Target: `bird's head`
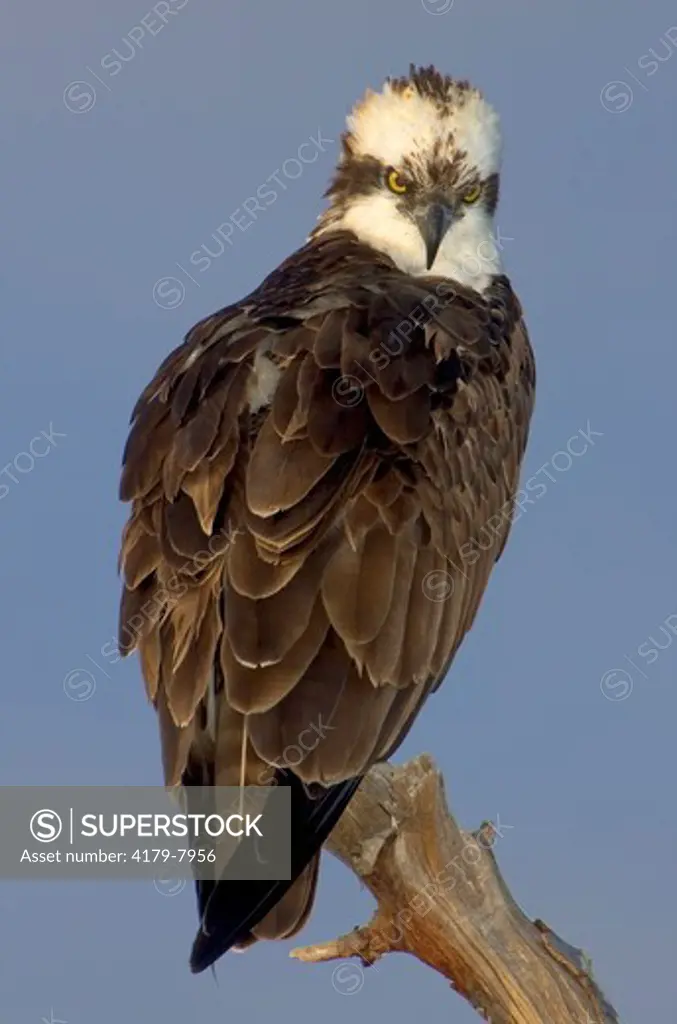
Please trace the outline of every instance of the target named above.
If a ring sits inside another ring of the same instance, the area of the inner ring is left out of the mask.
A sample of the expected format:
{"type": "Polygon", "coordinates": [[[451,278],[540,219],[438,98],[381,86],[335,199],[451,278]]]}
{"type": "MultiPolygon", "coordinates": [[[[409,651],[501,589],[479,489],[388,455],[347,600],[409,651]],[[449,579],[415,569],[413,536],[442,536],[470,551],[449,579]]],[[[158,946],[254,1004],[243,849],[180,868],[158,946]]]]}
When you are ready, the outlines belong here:
{"type": "Polygon", "coordinates": [[[342,137],[342,153],[335,176],[327,192],[330,203],[312,235],[342,228],[353,232],[362,241],[391,257],[400,268],[414,275],[436,274],[454,279],[481,291],[501,268],[492,224],[498,198],[501,140],[498,115],[473,86],[442,75],[433,68],[412,68],[408,78],[388,79],[380,92],[369,91],[348,117],[348,129],[342,137]]]}

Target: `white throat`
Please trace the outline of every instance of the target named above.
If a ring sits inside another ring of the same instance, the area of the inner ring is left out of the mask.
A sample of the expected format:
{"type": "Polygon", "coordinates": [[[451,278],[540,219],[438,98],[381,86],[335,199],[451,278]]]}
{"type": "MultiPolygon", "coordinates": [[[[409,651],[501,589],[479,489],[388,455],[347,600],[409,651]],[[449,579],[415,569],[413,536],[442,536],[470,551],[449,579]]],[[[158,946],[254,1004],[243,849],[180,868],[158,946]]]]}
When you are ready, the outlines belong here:
{"type": "Polygon", "coordinates": [[[389,256],[401,270],[414,276],[434,275],[444,277],[483,293],[494,276],[502,272],[499,250],[494,238],[493,220],[483,208],[470,209],[447,231],[432,267],[427,269],[424,243],[416,224],[401,214],[392,198],[386,194],[374,194],[357,200],[347,208],[342,217],[327,224],[323,229],[344,229],[352,231],[364,243],[389,256]]]}

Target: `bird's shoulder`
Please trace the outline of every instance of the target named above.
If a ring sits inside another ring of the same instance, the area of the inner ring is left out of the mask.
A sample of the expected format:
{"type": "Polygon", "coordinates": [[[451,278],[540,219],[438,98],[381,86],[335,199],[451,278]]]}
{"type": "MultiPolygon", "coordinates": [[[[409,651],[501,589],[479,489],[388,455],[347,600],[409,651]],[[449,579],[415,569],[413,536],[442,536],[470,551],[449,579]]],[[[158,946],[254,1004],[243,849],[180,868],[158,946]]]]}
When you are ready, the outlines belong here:
{"type": "MultiPolygon", "coordinates": [[[[278,506],[289,508],[291,497],[281,492],[314,487],[330,466],[340,475],[343,461],[355,461],[355,452],[387,453],[412,448],[443,425],[447,446],[458,447],[472,422],[495,415],[497,431],[507,417],[518,421],[520,438],[515,455],[520,459],[531,412],[535,380],[533,356],[518,299],[507,277],[497,277],[484,295],[443,278],[413,278],[347,233],[339,232],[311,241],[288,258],[247,297],[199,321],[164,362],[137,401],[124,454],[120,497],[145,503],[160,497],[172,506],[190,494],[202,530],[209,534],[225,498],[218,490],[239,461],[249,460],[244,486],[255,509],[257,487],[270,491],[271,476],[279,480],[278,506]],[[279,467],[272,464],[282,451],[286,454],[279,467]]],[[[258,511],[265,516],[276,513],[272,497],[258,511]]]]}
{"type": "Polygon", "coordinates": [[[445,278],[415,278],[400,270],[388,257],[359,242],[350,232],[338,231],[312,240],[285,259],[250,294],[198,321],[168,355],[141,394],[133,410],[132,421],[138,420],[143,410],[157,401],[165,405],[181,390],[175,404],[178,420],[192,408],[186,397],[194,380],[200,398],[205,398],[210,381],[220,377],[227,366],[251,366],[260,350],[266,350],[276,362],[286,362],[306,346],[314,349],[323,370],[342,370],[342,377],[349,377],[350,357],[329,351],[328,339],[342,316],[346,335],[363,336],[369,349],[355,376],[359,382],[373,380],[383,363],[421,362],[421,342],[428,348],[427,362],[447,363],[430,383],[439,383],[451,372],[456,377],[457,355],[463,362],[465,376],[478,365],[495,370],[516,336],[517,356],[534,364],[519,301],[507,276],[496,277],[484,294],[445,278]]]}

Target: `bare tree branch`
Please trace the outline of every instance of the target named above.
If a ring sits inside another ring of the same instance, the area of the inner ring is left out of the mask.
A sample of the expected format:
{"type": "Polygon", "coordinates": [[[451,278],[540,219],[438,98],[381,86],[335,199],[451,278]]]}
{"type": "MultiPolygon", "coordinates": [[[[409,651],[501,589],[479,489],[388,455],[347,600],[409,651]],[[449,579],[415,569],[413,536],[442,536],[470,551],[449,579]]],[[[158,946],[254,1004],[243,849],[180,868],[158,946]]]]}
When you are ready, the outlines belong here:
{"type": "Polygon", "coordinates": [[[618,1016],[594,982],[585,955],[559,938],[543,921],[530,921],[513,900],[500,874],[492,849],[500,835],[500,824],[485,823],[473,834],[461,831],[448,810],[441,776],[429,755],[422,755],[403,766],[379,765],[370,771],[327,845],[368,887],[377,900],[377,910],[368,924],[334,941],[294,950],[291,956],[310,963],[358,956],[365,967],[389,952],[408,952],[441,973],[481,1016],[495,1024],[618,1024],[618,1016]]]}

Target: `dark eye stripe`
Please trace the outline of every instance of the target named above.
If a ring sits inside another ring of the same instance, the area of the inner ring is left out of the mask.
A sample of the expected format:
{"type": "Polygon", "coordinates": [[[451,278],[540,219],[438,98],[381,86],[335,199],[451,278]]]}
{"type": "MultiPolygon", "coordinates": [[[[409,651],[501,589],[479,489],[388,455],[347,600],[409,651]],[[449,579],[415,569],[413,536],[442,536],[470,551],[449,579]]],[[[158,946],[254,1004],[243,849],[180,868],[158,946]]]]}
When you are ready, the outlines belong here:
{"type": "MultiPolygon", "coordinates": [[[[465,191],[469,190],[467,161],[458,153],[451,161],[443,159],[440,155],[424,166],[408,166],[406,158],[401,168],[385,168],[379,160],[373,157],[356,157],[352,155],[348,144],[344,141],[344,159],[337,169],[335,176],[325,195],[331,200],[332,207],[336,210],[355,197],[368,195],[383,190],[386,170],[397,170],[408,186],[405,193],[395,193],[406,203],[428,187],[458,189],[461,182],[465,179],[465,191]]],[[[492,174],[483,181],[482,204],[492,215],[496,209],[499,193],[499,174],[492,174]]]]}

